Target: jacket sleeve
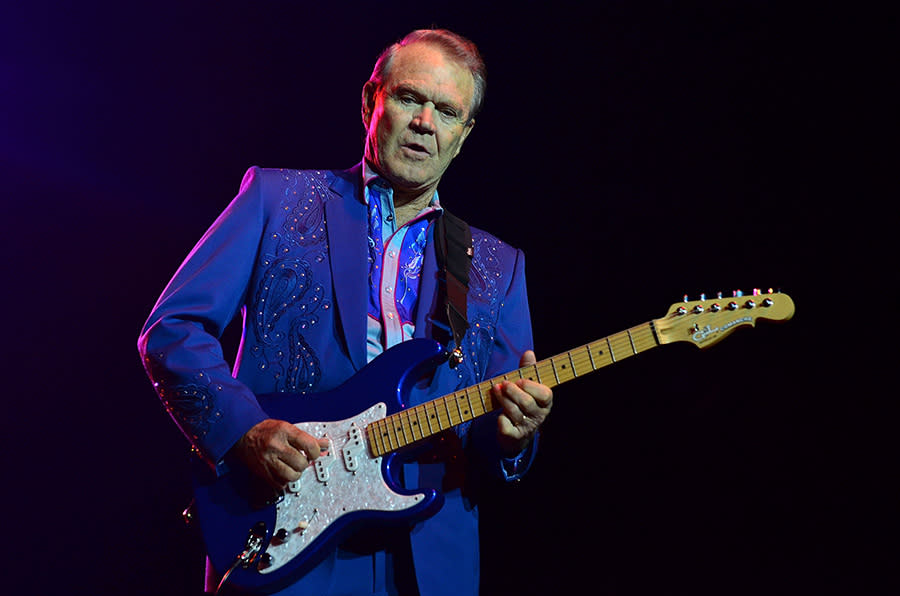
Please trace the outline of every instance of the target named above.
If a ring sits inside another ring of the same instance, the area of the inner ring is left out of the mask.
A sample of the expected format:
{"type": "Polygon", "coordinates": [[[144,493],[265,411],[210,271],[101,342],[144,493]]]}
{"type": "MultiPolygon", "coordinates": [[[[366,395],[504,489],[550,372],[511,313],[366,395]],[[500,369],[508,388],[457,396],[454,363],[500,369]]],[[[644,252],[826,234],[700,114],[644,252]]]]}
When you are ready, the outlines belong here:
{"type": "Polygon", "coordinates": [[[244,177],[238,195],[207,231],[182,264],[159,298],[141,332],[137,345],[146,371],[167,411],[194,447],[210,465],[221,471],[222,459],[234,443],[250,428],[267,417],[249,388],[235,379],[225,358],[219,340],[225,328],[239,312],[246,296],[266,222],[260,171],[252,167],[244,177]]]}

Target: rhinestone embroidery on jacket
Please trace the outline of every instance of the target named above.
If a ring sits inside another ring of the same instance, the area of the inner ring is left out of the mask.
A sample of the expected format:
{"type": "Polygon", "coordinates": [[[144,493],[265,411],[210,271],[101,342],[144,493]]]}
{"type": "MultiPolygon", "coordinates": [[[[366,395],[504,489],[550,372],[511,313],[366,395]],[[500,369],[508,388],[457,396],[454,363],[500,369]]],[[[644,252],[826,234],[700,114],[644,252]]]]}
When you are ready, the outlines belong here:
{"type": "Polygon", "coordinates": [[[269,238],[275,246],[274,254],[263,255],[261,264],[264,270],[254,297],[255,311],[252,328],[257,342],[250,351],[258,360],[258,368],[269,371],[275,381],[275,391],[304,393],[312,391],[321,375],[321,363],[304,336],[305,330],[319,322],[319,309],[330,309],[324,286],[313,279],[311,260],[320,263],[325,259],[327,248],[325,228],[324,207],[327,186],[323,175],[319,172],[284,171],[283,176],[285,183],[281,206],[286,218],[281,226],[281,234],[275,233],[269,238]],[[281,319],[286,316],[287,320],[281,324],[281,319]]]}
{"type": "Polygon", "coordinates": [[[503,285],[503,271],[497,254],[503,245],[502,241],[479,230],[472,229],[474,252],[470,273],[469,288],[469,300],[487,305],[487,309],[470,309],[470,313],[476,310],[481,314],[471,317],[470,326],[464,341],[470,354],[471,366],[478,382],[482,381],[493,346],[496,324],[499,314],[501,294],[500,289],[503,285]]]}
{"type": "Polygon", "coordinates": [[[160,354],[158,362],[149,356],[145,358],[145,367],[153,380],[153,384],[166,410],[195,444],[207,435],[211,426],[222,418],[222,413],[216,406],[216,400],[209,382],[209,376],[202,371],[196,374],[196,382],[179,384],[170,386],[164,380],[166,372],[162,362],[164,356],[160,354]]]}

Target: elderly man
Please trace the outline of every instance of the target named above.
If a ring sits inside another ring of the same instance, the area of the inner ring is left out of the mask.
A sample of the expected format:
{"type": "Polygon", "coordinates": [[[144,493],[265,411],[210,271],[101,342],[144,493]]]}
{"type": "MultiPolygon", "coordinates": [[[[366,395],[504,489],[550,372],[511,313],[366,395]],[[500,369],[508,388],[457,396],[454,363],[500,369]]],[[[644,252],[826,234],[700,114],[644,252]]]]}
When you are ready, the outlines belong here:
{"type": "MultiPolygon", "coordinates": [[[[301,414],[317,395],[341,386],[388,349],[415,337],[439,340],[454,356],[408,386],[403,407],[412,407],[534,363],[522,252],[450,215],[438,199],[437,184],[471,133],[485,93],[485,68],[474,44],[447,30],[419,30],[384,50],[362,92],[362,120],[367,130],[363,163],[347,171],[249,169],[235,198],[191,252],[159,298],[141,334],[138,344],[146,369],[170,415],[217,478],[244,473],[278,491],[290,491],[308,478],[307,467],[329,452],[329,439],[285,416],[271,415],[256,396],[280,394],[301,414]],[[243,316],[243,338],[233,371],[226,362],[218,337],[239,311],[243,316]],[[465,264],[461,272],[447,263],[465,264]]],[[[493,383],[488,391],[490,415],[466,418],[422,441],[395,471],[407,489],[438,489],[444,502],[432,516],[394,524],[351,528],[316,556],[316,563],[288,581],[258,589],[288,594],[476,594],[479,586],[477,484],[487,473],[510,481],[522,476],[534,458],[537,431],[552,407],[552,391],[535,380],[521,379],[493,383]]],[[[223,564],[208,565],[207,591],[232,590],[223,564]]],[[[477,200],[478,187],[473,183],[470,195],[453,200],[477,200]]],[[[270,528],[261,535],[263,542],[279,540],[270,528]]]]}

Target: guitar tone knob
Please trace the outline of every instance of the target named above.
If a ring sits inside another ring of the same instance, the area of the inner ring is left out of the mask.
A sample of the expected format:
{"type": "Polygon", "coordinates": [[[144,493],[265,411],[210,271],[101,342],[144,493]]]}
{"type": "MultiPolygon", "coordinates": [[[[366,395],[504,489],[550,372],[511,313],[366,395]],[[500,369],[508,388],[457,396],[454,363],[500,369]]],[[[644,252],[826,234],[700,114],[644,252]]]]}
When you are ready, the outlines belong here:
{"type": "Polygon", "coordinates": [[[259,556],[259,562],[257,566],[257,569],[261,570],[265,569],[269,567],[273,564],[274,560],[273,556],[270,553],[266,552],[259,556]]]}

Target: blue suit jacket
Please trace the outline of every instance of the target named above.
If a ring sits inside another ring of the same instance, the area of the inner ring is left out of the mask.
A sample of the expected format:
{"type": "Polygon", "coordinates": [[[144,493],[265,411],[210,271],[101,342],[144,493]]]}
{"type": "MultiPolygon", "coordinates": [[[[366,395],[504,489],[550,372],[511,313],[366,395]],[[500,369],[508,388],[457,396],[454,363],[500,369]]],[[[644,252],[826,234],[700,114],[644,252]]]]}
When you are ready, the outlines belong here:
{"type": "MultiPolygon", "coordinates": [[[[146,370],[167,410],[199,453],[221,473],[225,472],[224,456],[250,427],[267,418],[254,395],[275,392],[317,392],[336,387],[366,364],[367,275],[367,211],[363,202],[361,167],[345,171],[308,171],[250,168],[237,196],[196,245],[157,301],[138,342],[146,370]],[[227,363],[218,340],[227,324],[241,311],[244,331],[233,371],[227,363]]],[[[481,471],[505,476],[495,438],[496,422],[488,416],[460,429],[450,452],[403,467],[406,485],[440,488],[447,500],[440,512],[412,529],[411,542],[417,580],[424,595],[477,593],[479,567],[477,514],[471,488],[481,471]],[[463,470],[447,467],[449,461],[466,461],[463,470]]],[[[474,247],[468,302],[469,329],[462,343],[466,358],[455,370],[443,365],[410,399],[413,405],[515,369],[522,352],[533,347],[522,253],[481,230],[472,228],[474,247]]],[[[427,245],[415,318],[415,336],[445,338],[438,319],[438,269],[432,242],[427,245]]],[[[325,593],[339,571],[333,554],[289,591],[293,593],[325,593]]],[[[526,469],[534,453],[531,448],[520,471],[526,469]]]]}

